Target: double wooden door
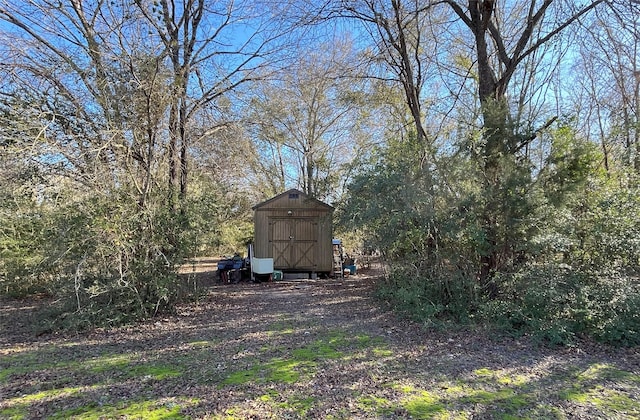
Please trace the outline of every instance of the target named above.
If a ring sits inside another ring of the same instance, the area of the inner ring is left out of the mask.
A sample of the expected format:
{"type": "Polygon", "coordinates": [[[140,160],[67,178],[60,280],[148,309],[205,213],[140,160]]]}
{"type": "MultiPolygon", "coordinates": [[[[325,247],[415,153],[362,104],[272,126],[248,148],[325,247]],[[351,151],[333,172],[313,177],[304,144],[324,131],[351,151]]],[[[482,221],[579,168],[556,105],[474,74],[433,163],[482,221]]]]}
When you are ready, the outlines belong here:
{"type": "Polygon", "coordinates": [[[289,217],[285,218],[271,218],[269,222],[269,240],[272,250],[272,254],[274,261],[274,268],[281,269],[315,271],[317,266],[316,254],[318,234],[318,224],[315,218],[300,218],[289,217]]]}

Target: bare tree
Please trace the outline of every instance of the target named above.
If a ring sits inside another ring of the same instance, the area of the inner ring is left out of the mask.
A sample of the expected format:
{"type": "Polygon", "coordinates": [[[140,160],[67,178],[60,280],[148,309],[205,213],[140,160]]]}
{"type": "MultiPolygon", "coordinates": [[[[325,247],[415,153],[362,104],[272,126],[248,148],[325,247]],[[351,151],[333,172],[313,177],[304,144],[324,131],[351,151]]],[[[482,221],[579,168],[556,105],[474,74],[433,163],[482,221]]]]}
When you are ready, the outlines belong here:
{"type": "Polygon", "coordinates": [[[262,151],[261,169],[273,181],[271,187],[276,190],[267,193],[280,192],[286,185],[298,187],[311,196],[323,199],[333,194],[340,184],[340,169],[353,158],[357,140],[357,131],[360,109],[363,105],[359,99],[358,81],[354,76],[352,45],[347,41],[336,41],[314,45],[312,51],[304,50],[298,59],[294,60],[280,76],[262,84],[259,95],[250,102],[250,112],[255,140],[262,151]]]}
{"type": "Polygon", "coordinates": [[[505,23],[506,17],[515,10],[512,3],[489,0],[470,0],[466,2],[451,0],[433,2],[448,6],[463,25],[468,28],[474,43],[475,51],[475,65],[477,69],[477,91],[483,119],[483,136],[482,161],[484,177],[485,208],[482,218],[486,243],[481,256],[479,276],[483,284],[489,284],[493,274],[499,267],[504,253],[511,253],[510,245],[501,238],[499,225],[501,217],[508,216],[499,210],[502,192],[508,175],[507,168],[519,152],[535,139],[535,135],[519,135],[509,123],[511,119],[508,99],[506,95],[516,73],[523,65],[527,59],[564,30],[604,1],[593,1],[583,6],[576,6],[562,1],[546,0],[541,2],[531,1],[524,10],[524,16],[511,16],[511,24],[505,23]]]}
{"type": "Polygon", "coordinates": [[[190,138],[190,124],[200,110],[209,106],[216,107],[218,101],[242,85],[255,79],[259,69],[265,65],[267,57],[277,51],[274,41],[283,34],[268,28],[272,18],[271,9],[248,2],[227,1],[210,3],[203,0],[136,0],[137,5],[155,31],[162,43],[172,71],[172,83],[168,125],[169,135],[169,177],[170,203],[174,203],[174,191],[179,184],[179,197],[186,198],[188,187],[188,170],[190,138]]]}
{"type": "MultiPolygon", "coordinates": [[[[518,159],[536,137],[537,132],[551,124],[554,119],[521,133],[514,122],[519,118],[512,116],[512,103],[507,93],[514,84],[514,77],[526,69],[531,74],[537,73],[536,63],[540,63],[536,56],[565,30],[605,1],[592,1],[582,5],[560,0],[529,1],[524,4],[512,1],[476,0],[463,1],[457,0],[361,0],[356,2],[336,1],[333,16],[353,18],[365,23],[389,69],[396,75],[396,80],[401,83],[419,138],[424,139],[428,148],[430,144],[423,122],[425,85],[429,68],[444,56],[443,49],[467,46],[472,50],[467,70],[453,76],[463,86],[470,81],[474,86],[480,109],[482,137],[475,157],[481,169],[484,207],[479,222],[483,227],[485,242],[482,247],[479,276],[484,284],[489,284],[493,273],[508,259],[508,255],[514,252],[501,227],[503,219],[512,219],[511,209],[502,198],[511,176],[525,168],[518,159]],[[441,19],[441,15],[449,16],[453,18],[441,19]]],[[[526,102],[526,97],[519,93],[518,102],[526,102]]]]}
{"type": "Polygon", "coordinates": [[[145,200],[152,183],[150,172],[156,167],[157,147],[156,138],[164,112],[162,103],[163,71],[157,48],[152,45],[140,43],[144,29],[134,21],[135,11],[114,2],[100,2],[90,5],[74,1],[62,6],[55,2],[42,1],[38,2],[3,2],[0,6],[0,17],[6,24],[3,36],[7,42],[5,48],[10,51],[1,65],[7,81],[4,85],[4,93],[21,99],[25,107],[39,111],[40,135],[32,140],[35,145],[46,145],[48,149],[41,152],[49,155],[48,159],[40,159],[40,163],[59,169],[79,182],[111,188],[124,182],[123,177],[134,177],[133,182],[139,190],[141,203],[145,200]]]}
{"type": "Polygon", "coordinates": [[[579,58],[575,68],[575,74],[580,76],[572,79],[575,87],[580,85],[581,89],[574,89],[574,104],[587,135],[600,143],[604,158],[604,166],[607,171],[613,170],[613,159],[620,159],[640,173],[640,54],[639,5],[614,3],[612,7],[603,9],[582,25],[583,36],[578,39],[579,58]]]}
{"type": "Polygon", "coordinates": [[[371,57],[375,61],[379,60],[386,64],[382,74],[375,76],[386,80],[398,82],[402,88],[407,106],[411,115],[416,134],[420,142],[428,145],[433,141],[429,137],[423,121],[424,90],[428,75],[428,67],[436,44],[430,34],[428,26],[430,22],[429,15],[431,9],[429,1],[415,0],[410,1],[396,0],[362,0],[358,1],[337,1],[335,15],[359,21],[376,46],[371,57]]]}

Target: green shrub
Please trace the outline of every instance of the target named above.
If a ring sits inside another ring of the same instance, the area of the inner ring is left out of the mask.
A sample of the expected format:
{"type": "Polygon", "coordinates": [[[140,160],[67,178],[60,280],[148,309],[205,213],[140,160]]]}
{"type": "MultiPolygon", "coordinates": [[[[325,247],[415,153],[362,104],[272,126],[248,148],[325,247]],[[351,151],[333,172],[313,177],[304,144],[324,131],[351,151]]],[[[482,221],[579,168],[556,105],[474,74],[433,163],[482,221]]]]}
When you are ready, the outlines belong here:
{"type": "Polygon", "coordinates": [[[43,317],[45,329],[64,328],[82,329],[94,325],[116,325],[136,319],[147,318],[158,313],[170,311],[185,292],[184,284],[179,281],[177,268],[192,251],[193,237],[186,216],[180,211],[171,211],[166,207],[164,195],[149,198],[143,207],[125,188],[105,193],[58,197],[55,204],[44,202],[3,220],[3,230],[13,229],[1,242],[3,258],[1,266],[3,292],[23,296],[36,291],[45,292],[56,298],[56,304],[48,309],[43,317]]]}
{"type": "Polygon", "coordinates": [[[631,346],[640,344],[640,282],[636,279],[615,273],[602,276],[597,286],[592,289],[589,316],[591,335],[601,341],[609,344],[631,346]]]}
{"type": "Polygon", "coordinates": [[[475,309],[475,297],[477,293],[476,284],[463,276],[441,277],[429,277],[419,271],[411,271],[400,267],[393,270],[385,281],[379,283],[378,296],[408,317],[431,326],[442,326],[451,322],[462,323],[468,322],[475,309]]]}
{"type": "Polygon", "coordinates": [[[637,281],[607,272],[589,272],[551,265],[529,268],[515,274],[500,276],[500,289],[503,293],[495,299],[482,304],[479,315],[481,319],[506,333],[514,335],[529,335],[539,340],[556,345],[564,345],[569,344],[579,337],[590,337],[612,345],[640,345],[640,318],[637,307],[640,302],[640,291],[637,287],[637,281]]]}

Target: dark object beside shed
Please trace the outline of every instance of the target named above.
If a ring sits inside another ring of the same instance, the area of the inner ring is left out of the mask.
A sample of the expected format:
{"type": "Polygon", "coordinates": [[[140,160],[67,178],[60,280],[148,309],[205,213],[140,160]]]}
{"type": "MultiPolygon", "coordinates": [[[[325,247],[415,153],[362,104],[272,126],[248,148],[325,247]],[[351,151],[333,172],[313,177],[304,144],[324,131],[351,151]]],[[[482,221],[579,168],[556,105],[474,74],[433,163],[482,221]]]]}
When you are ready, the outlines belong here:
{"type": "Polygon", "coordinates": [[[296,189],[291,189],[253,207],[254,213],[254,255],[259,258],[273,258],[275,270],[292,272],[331,273],[333,268],[332,239],[332,225],[333,207],[296,189]]]}

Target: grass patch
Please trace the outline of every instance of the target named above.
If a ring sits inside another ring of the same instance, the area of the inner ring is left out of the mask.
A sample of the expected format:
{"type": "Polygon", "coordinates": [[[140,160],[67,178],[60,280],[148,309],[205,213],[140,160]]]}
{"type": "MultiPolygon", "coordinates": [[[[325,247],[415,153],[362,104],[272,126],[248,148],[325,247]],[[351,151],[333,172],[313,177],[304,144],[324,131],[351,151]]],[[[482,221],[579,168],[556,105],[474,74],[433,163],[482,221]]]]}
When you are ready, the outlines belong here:
{"type": "Polygon", "coordinates": [[[529,382],[529,378],[523,375],[519,375],[513,376],[504,375],[497,378],[497,382],[502,385],[509,386],[521,387],[526,386],[529,382]]]}
{"type": "Polygon", "coordinates": [[[394,409],[394,405],[389,399],[375,396],[362,396],[357,400],[359,408],[366,412],[373,412],[378,415],[387,416],[392,413],[394,409]]]}
{"type": "Polygon", "coordinates": [[[618,369],[612,365],[597,363],[590,366],[585,370],[577,374],[577,380],[580,382],[607,380],[620,380],[636,384],[640,384],[640,375],[633,374],[629,372],[618,369]]]}
{"type": "Polygon", "coordinates": [[[392,388],[405,395],[398,407],[404,409],[411,418],[420,419],[432,419],[447,414],[446,407],[441,398],[434,394],[428,391],[419,389],[412,385],[404,384],[394,384],[392,388]]]}
{"type": "Polygon", "coordinates": [[[459,400],[465,403],[478,404],[499,407],[508,413],[516,412],[525,407],[532,401],[527,394],[520,394],[510,388],[503,388],[493,391],[489,391],[480,389],[468,391],[465,396],[459,400]]]}
{"type": "Polygon", "coordinates": [[[393,356],[393,352],[387,348],[383,347],[375,347],[371,349],[374,356],[380,358],[389,357],[393,356]]]}
{"type": "Polygon", "coordinates": [[[133,354],[108,354],[103,356],[90,358],[86,360],[82,360],[82,355],[77,353],[66,351],[55,351],[54,348],[41,350],[33,353],[26,353],[7,358],[0,365],[3,369],[0,372],[0,381],[5,381],[11,376],[37,372],[42,371],[63,370],[68,373],[85,374],[88,372],[94,374],[101,374],[113,372],[121,372],[127,370],[131,365],[136,356],[133,354]],[[12,366],[5,369],[4,364],[12,366]]]}
{"type": "Polygon", "coordinates": [[[325,360],[341,358],[345,355],[338,349],[347,345],[348,341],[342,333],[335,333],[324,339],[318,339],[306,346],[292,350],[288,356],[273,358],[266,362],[261,362],[255,358],[255,365],[245,370],[233,372],[223,380],[222,385],[240,385],[251,382],[260,383],[269,382],[289,384],[298,382],[302,376],[312,373],[317,367],[318,362],[325,360]]]}
{"type": "Polygon", "coordinates": [[[182,375],[182,372],[171,366],[163,365],[136,365],[131,368],[130,372],[132,377],[141,376],[147,378],[151,378],[157,380],[161,380],[178,377],[182,375]]]}
{"type": "Polygon", "coordinates": [[[417,394],[406,399],[402,402],[402,406],[413,419],[432,419],[437,416],[446,414],[445,406],[438,397],[426,391],[422,391],[417,394]]]}
{"type": "Polygon", "coordinates": [[[273,402],[280,394],[275,390],[271,389],[265,394],[261,395],[258,399],[259,401],[266,402],[266,403],[273,402]]]}
{"type": "Polygon", "coordinates": [[[290,320],[282,320],[271,323],[267,329],[268,336],[272,337],[278,335],[287,335],[294,334],[298,326],[294,321],[290,320]]]}
{"type": "Polygon", "coordinates": [[[158,420],[183,419],[188,418],[181,414],[181,408],[178,404],[172,403],[162,403],[155,401],[145,401],[143,402],[124,402],[116,405],[102,406],[91,405],[63,411],[50,418],[53,419],[99,420],[106,418],[126,418],[152,420],[158,420]]]}
{"type": "Polygon", "coordinates": [[[474,371],[474,374],[479,377],[492,377],[496,375],[496,372],[487,368],[481,368],[474,371]]]}
{"type": "MultiPolygon", "coordinates": [[[[63,368],[73,368],[77,363],[76,361],[66,360],[67,355],[58,351],[53,347],[48,347],[29,352],[25,351],[8,356],[3,356],[0,360],[0,383],[7,382],[11,376],[24,374],[36,371],[40,371],[48,369],[63,368]]],[[[73,353],[72,357],[77,356],[73,353]]]]}
{"type": "Polygon", "coordinates": [[[0,410],[0,418],[15,420],[27,418],[29,414],[28,409],[31,404],[63,397],[67,397],[79,394],[83,389],[78,387],[74,387],[72,388],[54,389],[26,395],[6,400],[3,403],[9,407],[0,410]]]}
{"type": "Polygon", "coordinates": [[[236,371],[227,376],[224,380],[221,385],[241,385],[250,382],[257,382],[259,371],[259,367],[252,367],[251,369],[236,371]]]}
{"type": "MultiPolygon", "coordinates": [[[[465,418],[464,410],[473,407],[482,407],[490,418],[495,416],[503,419],[516,418],[537,418],[541,411],[536,408],[536,396],[525,387],[521,385],[528,382],[521,378],[514,379],[499,371],[484,368],[474,371],[472,376],[466,380],[461,380],[453,384],[443,382],[431,390],[421,389],[409,384],[394,384],[393,389],[405,395],[401,402],[400,406],[410,417],[420,419],[443,418],[465,418]]],[[[548,409],[543,412],[548,413],[548,409]]]]}
{"type": "Polygon", "coordinates": [[[257,400],[270,406],[279,411],[285,411],[285,413],[281,413],[283,417],[289,418],[292,414],[297,416],[299,418],[305,418],[310,410],[313,408],[317,400],[315,397],[309,397],[298,395],[294,395],[284,399],[276,390],[269,390],[269,392],[260,396],[257,400]]]}
{"type": "MultiPolygon", "coordinates": [[[[32,378],[22,387],[21,396],[3,400],[3,407],[0,411],[0,418],[20,419],[33,417],[30,411],[37,405],[67,406],[71,400],[88,402],[89,394],[82,396],[84,392],[92,390],[99,386],[104,386],[133,378],[160,380],[170,379],[182,375],[181,371],[170,365],[152,364],[133,364],[140,358],[135,354],[107,354],[103,356],[86,358],[81,352],[73,352],[63,347],[54,351],[46,349],[4,358],[0,367],[7,363],[17,363],[8,369],[1,369],[4,381],[10,381],[14,376],[32,378]]],[[[54,413],[52,418],[109,418],[118,417],[141,418],[176,418],[173,408],[161,407],[151,409],[147,403],[140,407],[140,413],[149,411],[149,414],[138,415],[135,406],[102,406],[96,408],[96,401],[91,401],[83,407],[70,410],[62,410],[54,413]]]]}
{"type": "Polygon", "coordinates": [[[102,357],[94,358],[84,362],[84,366],[92,373],[103,373],[111,371],[119,371],[131,365],[133,359],[133,355],[125,354],[113,354],[109,355],[106,355],[102,357]]]}
{"type": "Polygon", "coordinates": [[[25,405],[20,405],[22,406],[11,407],[3,409],[0,409],[0,418],[7,420],[21,420],[27,417],[27,410],[25,405]]]}
{"type": "Polygon", "coordinates": [[[267,382],[288,384],[292,384],[299,381],[302,373],[310,371],[315,367],[315,363],[307,361],[300,361],[293,359],[279,358],[275,358],[266,363],[256,365],[246,370],[242,370],[231,373],[222,383],[222,385],[241,385],[247,383],[263,383],[267,382]]]}
{"type": "Polygon", "coordinates": [[[6,401],[6,403],[11,405],[16,404],[18,405],[23,404],[27,404],[47,399],[55,398],[61,396],[68,396],[75,395],[82,391],[82,388],[74,387],[74,388],[52,389],[54,390],[41,391],[36,393],[14,398],[6,401]]]}
{"type": "Polygon", "coordinates": [[[586,369],[574,374],[574,379],[570,387],[560,392],[559,397],[564,400],[584,405],[595,406],[607,416],[615,416],[621,413],[633,417],[640,417],[640,401],[632,398],[618,390],[610,389],[601,384],[615,381],[620,386],[633,386],[640,383],[640,376],[616,368],[607,364],[593,364],[586,369]]]}
{"type": "Polygon", "coordinates": [[[313,408],[317,398],[311,397],[293,396],[284,402],[277,404],[278,407],[286,411],[296,415],[302,418],[306,417],[308,412],[313,408]]]}
{"type": "Polygon", "coordinates": [[[592,389],[584,390],[577,387],[573,389],[562,392],[561,397],[566,400],[584,405],[592,405],[598,408],[608,415],[613,416],[623,413],[628,416],[631,416],[635,418],[640,417],[640,402],[632,399],[628,396],[618,391],[606,389],[603,387],[599,386],[592,389]]]}
{"type": "Polygon", "coordinates": [[[96,374],[106,374],[111,375],[120,374],[119,377],[132,378],[140,377],[143,378],[151,378],[157,380],[162,380],[179,376],[183,373],[174,367],[169,365],[147,364],[134,364],[140,358],[132,354],[116,354],[92,359],[84,363],[89,371],[96,374]]]}
{"type": "Polygon", "coordinates": [[[265,381],[269,382],[290,384],[295,383],[299,380],[301,374],[299,370],[302,367],[300,362],[294,360],[282,359],[274,359],[267,366],[265,381]]]}
{"type": "Polygon", "coordinates": [[[334,359],[342,357],[343,353],[337,350],[337,346],[334,342],[321,340],[317,340],[308,346],[299,349],[295,349],[291,352],[295,360],[308,362],[326,359],[334,359]]]}
{"type": "Polygon", "coordinates": [[[188,343],[189,347],[197,349],[202,349],[212,347],[213,347],[218,344],[217,343],[213,341],[205,340],[199,340],[201,341],[196,341],[188,343]]]}
{"type": "Polygon", "coordinates": [[[19,373],[21,371],[17,368],[8,368],[10,367],[5,368],[3,367],[0,371],[0,383],[7,382],[10,376],[14,375],[19,373]]]}

